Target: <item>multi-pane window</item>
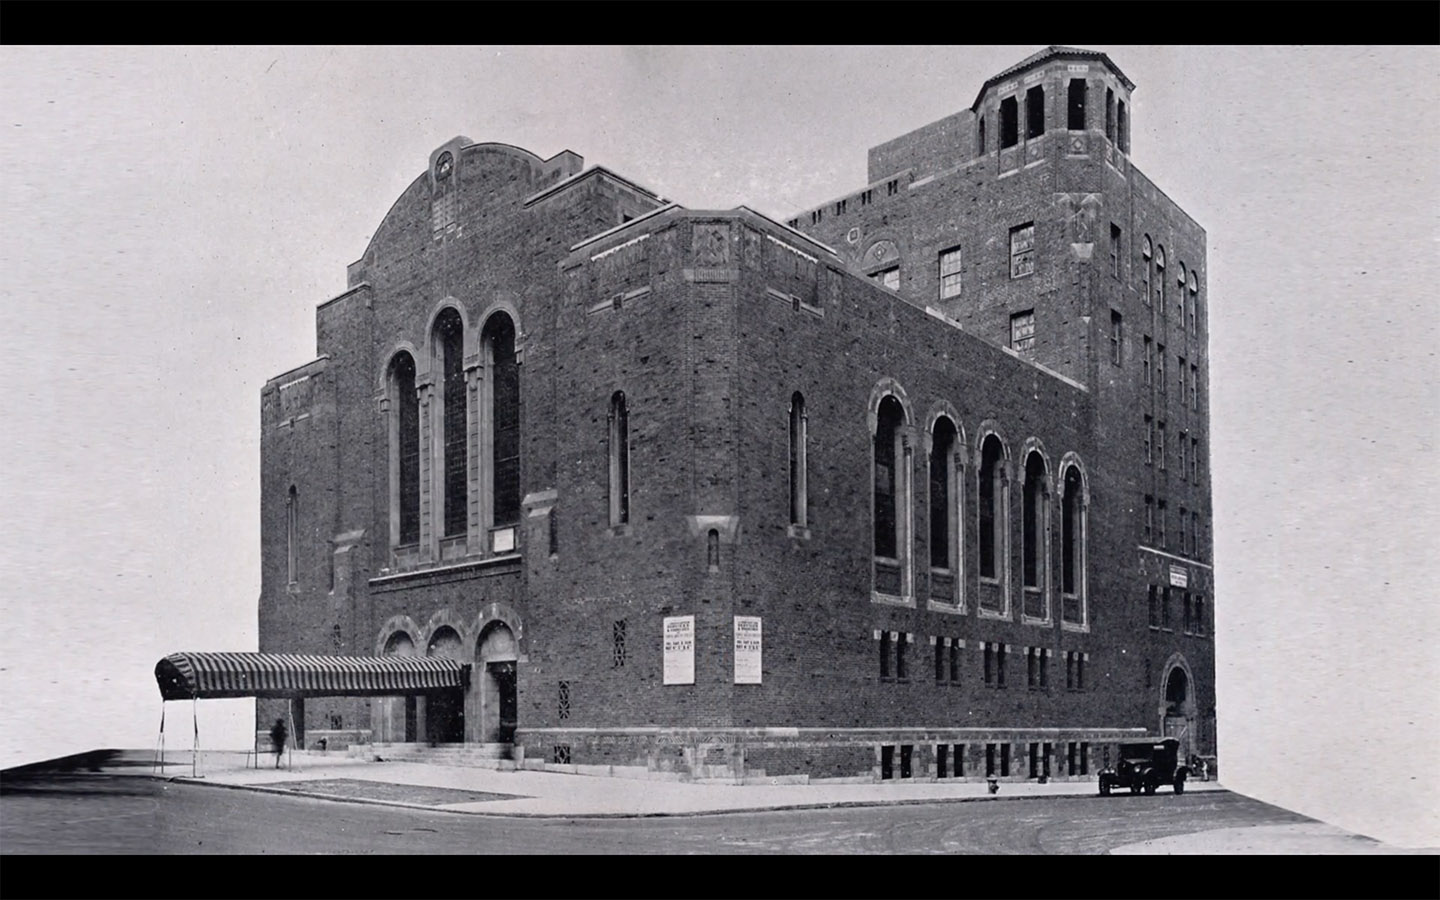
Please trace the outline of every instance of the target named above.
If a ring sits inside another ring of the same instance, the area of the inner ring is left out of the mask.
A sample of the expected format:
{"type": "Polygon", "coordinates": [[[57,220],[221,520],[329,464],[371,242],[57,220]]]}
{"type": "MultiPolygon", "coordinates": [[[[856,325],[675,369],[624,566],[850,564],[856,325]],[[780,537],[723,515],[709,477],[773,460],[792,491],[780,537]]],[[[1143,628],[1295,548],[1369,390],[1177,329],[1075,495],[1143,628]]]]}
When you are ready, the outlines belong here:
{"type": "Polygon", "coordinates": [[[491,430],[490,435],[492,493],[491,526],[498,528],[519,524],[521,502],[520,477],[519,365],[516,353],[514,324],[508,315],[499,312],[487,321],[481,339],[487,355],[491,430]]]}
{"type": "Polygon", "coordinates": [[[629,496],[629,448],[628,407],[624,391],[616,391],[611,398],[608,421],[609,439],[609,493],[610,525],[615,526],[628,524],[630,511],[629,496]]]}
{"type": "Polygon", "coordinates": [[[1071,79],[1068,84],[1067,109],[1067,129],[1072,130],[1083,130],[1087,127],[1086,116],[1087,82],[1083,79],[1071,79]]]}
{"type": "Polygon", "coordinates": [[[877,281],[885,287],[892,290],[898,291],[900,287],[900,270],[898,266],[894,266],[874,273],[870,276],[872,280],[877,281]]]}
{"type": "Polygon", "coordinates": [[[1190,404],[1192,410],[1198,410],[1198,382],[1199,378],[1198,369],[1198,364],[1191,363],[1190,371],[1190,404]]]}
{"type": "Polygon", "coordinates": [[[417,544],[420,538],[420,448],[419,407],[416,386],[416,372],[413,356],[401,350],[392,360],[389,379],[392,408],[392,468],[396,475],[391,490],[392,508],[398,509],[398,514],[392,512],[393,542],[397,545],[417,544]]]}
{"type": "Polygon", "coordinates": [[[998,437],[992,434],[987,436],[982,446],[982,457],[978,475],[980,575],[984,578],[998,579],[1005,530],[1008,526],[1003,484],[1003,449],[998,437]]]}
{"type": "Polygon", "coordinates": [[[789,416],[789,515],[791,525],[804,528],[808,522],[808,489],[807,433],[808,427],[803,394],[796,392],[792,395],[789,416]]]}
{"type": "Polygon", "coordinates": [[[962,257],[961,248],[956,247],[941,252],[939,256],[940,300],[961,296],[961,277],[962,257]]]}
{"type": "Polygon", "coordinates": [[[1010,321],[1011,327],[1011,348],[1022,354],[1029,354],[1033,352],[1035,343],[1035,319],[1033,309],[1011,315],[1010,321]]]}
{"type": "Polygon", "coordinates": [[[894,396],[888,394],[880,403],[874,440],[874,469],[873,473],[874,517],[874,556],[893,560],[898,558],[898,543],[899,507],[902,497],[903,479],[901,445],[899,430],[905,420],[903,408],[894,396]]]}
{"type": "Polygon", "coordinates": [[[1150,238],[1147,234],[1143,239],[1142,248],[1142,254],[1141,277],[1142,281],[1141,296],[1142,302],[1149,307],[1151,303],[1150,291],[1152,280],[1153,252],[1150,238]]]}
{"type": "Polygon", "coordinates": [[[1178,265],[1177,286],[1177,327],[1182,330],[1185,326],[1186,288],[1188,283],[1187,274],[1187,267],[1183,261],[1178,265]]]}
{"type": "Polygon", "coordinates": [[[1110,227],[1110,265],[1113,276],[1117,279],[1121,277],[1121,242],[1122,232],[1120,227],[1112,223],[1110,227]]]}
{"type": "Polygon", "coordinates": [[[1000,137],[1000,146],[1001,150],[1017,145],[1019,138],[1018,107],[1018,98],[1011,96],[1002,100],[999,105],[1000,137]]]}
{"type": "Polygon", "coordinates": [[[627,637],[627,620],[617,620],[612,623],[612,664],[614,668],[625,667],[628,658],[627,637]]]}
{"type": "Polygon", "coordinates": [[[463,326],[459,312],[448,307],[438,318],[435,325],[435,345],[439,357],[441,373],[441,425],[443,509],[442,535],[446,537],[466,534],[468,520],[467,497],[468,491],[466,390],[463,363],[463,326]]]}
{"type": "Polygon", "coordinates": [[[1047,539],[1048,499],[1047,485],[1048,479],[1044,458],[1037,452],[1031,452],[1026,461],[1023,495],[1022,554],[1023,585],[1028,588],[1041,588],[1044,575],[1047,539]]]}
{"type": "Polygon", "coordinates": [[[1113,365],[1121,365],[1122,361],[1123,341],[1123,320],[1120,312],[1111,310],[1111,329],[1110,333],[1111,349],[1111,357],[1113,365]]]}
{"type": "Polygon", "coordinates": [[[1189,329],[1192,334],[1198,333],[1198,279],[1193,269],[1190,274],[1188,286],[1190,303],[1189,304],[1189,329]]]}
{"type": "Polygon", "coordinates": [[[1159,468],[1164,471],[1167,467],[1167,455],[1166,426],[1164,422],[1157,422],[1157,430],[1156,451],[1158,458],[1159,468]]]}
{"type": "Polygon", "coordinates": [[[1205,612],[1205,602],[1204,597],[1197,594],[1194,598],[1194,633],[1202,636],[1207,633],[1207,628],[1205,612]]]}
{"type": "Polygon", "coordinates": [[[1200,479],[1200,453],[1198,445],[1198,438],[1191,438],[1191,481],[1198,484],[1200,479]]]}
{"type": "Polygon", "coordinates": [[[1177,369],[1178,395],[1183,406],[1186,396],[1186,381],[1188,369],[1185,356],[1177,356],[1177,369]]]}
{"type": "Polygon", "coordinates": [[[936,683],[959,683],[961,643],[959,639],[936,636],[935,641],[935,656],[934,660],[935,674],[936,683]]]}
{"type": "Polygon", "coordinates": [[[1037,85],[1030,88],[1026,94],[1026,140],[1042,136],[1045,131],[1045,98],[1043,86],[1037,85]]]}
{"type": "Polygon", "coordinates": [[[1012,228],[1009,233],[1010,265],[1010,277],[1013,279],[1033,274],[1035,266],[1035,227],[1033,222],[1012,228]]]}
{"type": "Polygon", "coordinates": [[[933,569],[948,570],[952,568],[952,557],[958,549],[954,538],[955,524],[952,512],[952,499],[954,495],[954,449],[956,441],[956,428],[948,417],[942,416],[936,420],[932,433],[932,451],[929,464],[929,484],[930,564],[933,569]]]}
{"type": "Polygon", "coordinates": [[[1155,256],[1155,278],[1154,287],[1156,308],[1162,316],[1165,311],[1165,252],[1162,246],[1157,244],[1155,256]]]}
{"type": "Polygon", "coordinates": [[[1144,500],[1144,539],[1147,544],[1153,540],[1154,528],[1154,498],[1150,495],[1145,495],[1144,500]]]}
{"type": "Polygon", "coordinates": [[[1144,419],[1145,426],[1144,436],[1145,461],[1147,465],[1153,463],[1153,452],[1154,422],[1153,417],[1145,414],[1144,419]]]}
{"type": "MultiPolygon", "coordinates": [[[[1073,597],[1079,595],[1084,584],[1085,534],[1083,484],[1079,467],[1073,464],[1066,467],[1063,480],[1061,552],[1061,584],[1062,594],[1073,597]]],[[[1066,603],[1064,619],[1078,623],[1084,623],[1084,608],[1077,607],[1072,611],[1072,604],[1066,603]]]]}
{"type": "Polygon", "coordinates": [[[1143,357],[1143,378],[1144,384],[1148,385],[1152,384],[1152,370],[1154,359],[1154,346],[1152,338],[1146,335],[1143,339],[1144,350],[1143,357]]]}
{"type": "Polygon", "coordinates": [[[1168,517],[1167,502],[1163,499],[1159,499],[1157,505],[1158,544],[1163,549],[1168,549],[1167,522],[1168,517]]]}
{"type": "Polygon", "coordinates": [[[1155,377],[1156,386],[1159,391],[1164,392],[1167,390],[1166,378],[1167,378],[1165,352],[1165,345],[1156,343],[1156,347],[1155,366],[1156,366],[1155,377]]]}
{"type": "Polygon", "coordinates": [[[561,720],[566,720],[570,718],[571,712],[571,698],[570,685],[569,681],[558,681],[557,698],[557,718],[561,720]]]}

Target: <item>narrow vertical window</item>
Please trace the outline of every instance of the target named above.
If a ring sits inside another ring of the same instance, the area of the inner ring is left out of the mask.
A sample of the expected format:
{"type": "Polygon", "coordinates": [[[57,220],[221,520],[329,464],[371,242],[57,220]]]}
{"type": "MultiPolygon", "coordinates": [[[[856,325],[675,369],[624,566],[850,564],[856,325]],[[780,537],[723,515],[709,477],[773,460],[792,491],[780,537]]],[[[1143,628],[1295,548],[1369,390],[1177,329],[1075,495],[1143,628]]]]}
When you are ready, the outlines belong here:
{"type": "Polygon", "coordinates": [[[1162,471],[1167,469],[1166,459],[1167,455],[1166,427],[1164,422],[1157,422],[1157,428],[1156,451],[1159,467],[1162,471]]]}
{"type": "MultiPolygon", "coordinates": [[[[1083,485],[1078,467],[1072,465],[1067,468],[1063,482],[1062,523],[1062,592],[1067,595],[1079,595],[1082,583],[1081,567],[1084,559],[1084,531],[1082,519],[1083,509],[1083,485]]],[[[1083,621],[1083,617],[1068,617],[1075,621],[1083,621]]]]}
{"type": "Polygon", "coordinates": [[[1006,682],[1007,656],[1007,646],[1004,644],[996,644],[996,670],[997,686],[1001,688],[1005,688],[1006,682]]]}
{"type": "Polygon", "coordinates": [[[999,579],[1001,536],[1006,525],[1002,481],[1003,448],[995,434],[986,438],[982,448],[982,457],[978,475],[979,499],[979,532],[980,576],[989,579],[999,579]]]}
{"type": "Polygon", "coordinates": [[[1190,405],[1192,410],[1198,410],[1198,364],[1191,364],[1190,389],[1190,405]]]}
{"type": "Polygon", "coordinates": [[[1142,255],[1141,276],[1142,281],[1141,298],[1143,303],[1148,306],[1151,304],[1151,287],[1153,272],[1153,252],[1150,238],[1147,234],[1143,239],[1142,248],[1142,255]]]}
{"type": "Polygon", "coordinates": [[[1165,345],[1157,343],[1156,347],[1155,364],[1155,384],[1158,390],[1163,393],[1167,391],[1167,382],[1165,345]]]}
{"type": "Polygon", "coordinates": [[[1182,431],[1177,441],[1178,467],[1178,474],[1182,481],[1187,478],[1187,447],[1188,441],[1187,432],[1182,431]]]}
{"type": "MultiPolygon", "coordinates": [[[[508,529],[518,524],[520,513],[520,407],[519,368],[515,344],[515,326],[508,315],[496,313],[487,322],[481,338],[487,359],[489,388],[491,464],[491,528],[508,529]]],[[[513,536],[507,540],[495,539],[496,545],[491,549],[514,548],[513,536]]]]}
{"type": "Polygon", "coordinates": [[[1087,127],[1086,120],[1086,110],[1087,82],[1082,79],[1071,79],[1068,85],[1068,116],[1067,127],[1071,130],[1083,130],[1087,127]]]}
{"type": "Polygon", "coordinates": [[[1026,461],[1023,497],[1022,551],[1023,569],[1023,585],[1028,588],[1040,588],[1044,562],[1045,505],[1047,501],[1045,464],[1042,456],[1037,452],[1032,452],[1026,461]]]}
{"type": "Polygon", "coordinates": [[[1117,100],[1116,129],[1116,142],[1121,152],[1130,153],[1129,126],[1126,105],[1123,100],[1117,100]]]}
{"type": "Polygon", "coordinates": [[[1167,526],[1168,513],[1166,501],[1162,499],[1157,502],[1157,514],[1158,538],[1159,546],[1163,549],[1169,549],[1168,543],[1167,526]]]}
{"type": "Polygon", "coordinates": [[[1016,97],[1012,96],[1002,100],[999,106],[1000,128],[1000,146],[1002,150],[1016,145],[1019,139],[1018,124],[1018,101],[1016,97]]]}
{"type": "Polygon", "coordinates": [[[934,664],[935,682],[940,683],[945,682],[946,668],[945,662],[950,638],[940,637],[934,637],[934,664]]]}
{"type": "Polygon", "coordinates": [[[1187,511],[1185,507],[1181,505],[1178,512],[1178,531],[1179,549],[1183,554],[1188,549],[1187,542],[1187,511]]]}
{"type": "Polygon", "coordinates": [[[1192,269],[1189,278],[1188,288],[1189,292],[1189,329],[1192,334],[1198,333],[1198,278],[1192,269]]]}
{"type": "Polygon", "coordinates": [[[628,410],[625,394],[621,391],[617,391],[611,396],[609,418],[609,490],[610,524],[616,526],[627,524],[629,520],[629,451],[628,410]]]}
{"type": "Polygon", "coordinates": [[[1163,315],[1165,311],[1164,305],[1165,301],[1165,252],[1162,246],[1156,245],[1155,264],[1154,298],[1157,310],[1163,315]]]}
{"type": "Polygon", "coordinates": [[[792,395],[789,416],[789,513],[791,525],[803,528],[808,524],[808,498],[807,419],[803,394],[796,392],[792,395]]]}
{"type": "Polygon", "coordinates": [[[418,396],[416,390],[416,371],[413,356],[403,351],[396,354],[391,363],[388,381],[391,407],[390,421],[391,435],[390,449],[392,545],[400,546],[417,544],[420,538],[420,437],[418,396]]]}
{"type": "Polygon", "coordinates": [[[567,681],[559,681],[557,685],[557,718],[561,720],[569,720],[571,712],[571,704],[570,683],[567,681]]]}
{"type": "Polygon", "coordinates": [[[942,300],[960,296],[961,292],[961,269],[962,259],[961,248],[955,247],[941,252],[939,256],[939,266],[940,288],[939,296],[942,300]]]}
{"type": "Polygon", "coordinates": [[[1198,438],[1192,438],[1191,443],[1191,481],[1199,485],[1200,457],[1200,453],[1198,445],[1198,438]]]}
{"type": "Polygon", "coordinates": [[[957,431],[948,417],[942,416],[936,420],[932,433],[932,450],[929,467],[930,566],[935,569],[951,570],[955,548],[952,508],[954,469],[953,453],[957,431]]]}
{"type": "Polygon", "coordinates": [[[881,631],[879,641],[879,655],[880,675],[881,679],[891,677],[891,662],[892,648],[891,633],[887,631],[881,631]]]}
{"type": "Polygon", "coordinates": [[[298,580],[297,555],[298,529],[298,488],[292,485],[288,492],[286,506],[286,536],[287,584],[294,585],[298,580]]]}
{"type": "Polygon", "coordinates": [[[1191,543],[1190,552],[1194,555],[1198,554],[1200,522],[1199,521],[1198,512],[1192,511],[1191,516],[1192,521],[1191,536],[1191,543]]]}
{"type": "Polygon", "coordinates": [[[896,397],[887,395],[880,403],[877,420],[877,428],[874,440],[874,468],[873,477],[874,499],[874,556],[892,560],[898,559],[898,535],[900,490],[903,484],[900,466],[901,461],[899,428],[905,423],[903,409],[896,397]]]}
{"type": "Polygon", "coordinates": [[[888,289],[898,291],[900,287],[900,270],[898,266],[893,266],[874,273],[870,277],[872,280],[878,282],[888,289]]]}
{"type": "Polygon", "coordinates": [[[440,427],[442,455],[441,485],[443,517],[441,521],[442,537],[465,535],[468,521],[468,483],[467,460],[468,446],[466,389],[463,362],[463,325],[459,312],[448,307],[438,318],[435,325],[437,354],[440,365],[440,427]]]}
{"type": "Polygon", "coordinates": [[[1045,133],[1045,98],[1043,86],[1036,85],[1028,90],[1026,94],[1026,136],[1027,140],[1039,137],[1045,133]]]}
{"type": "Polygon", "coordinates": [[[1152,339],[1146,335],[1143,340],[1144,351],[1143,358],[1143,383],[1146,385],[1151,385],[1153,380],[1152,370],[1154,355],[1154,347],[1152,339]]]}
{"type": "Polygon", "coordinates": [[[986,126],[986,120],[983,113],[979,119],[978,128],[978,155],[984,155],[987,151],[986,126]]]}
{"type": "Polygon", "coordinates": [[[1144,539],[1147,544],[1153,540],[1154,528],[1154,500],[1152,495],[1145,495],[1144,500],[1144,539]]]}
{"type": "Polygon", "coordinates": [[[1177,285],[1177,329],[1183,330],[1185,326],[1185,312],[1187,277],[1187,268],[1182,260],[1178,268],[1177,285]]]}
{"type": "Polygon", "coordinates": [[[708,571],[714,573],[719,571],[720,565],[719,533],[717,529],[709,529],[707,533],[707,567],[708,571]]]}
{"type": "Polygon", "coordinates": [[[612,625],[612,664],[614,668],[624,667],[628,659],[627,634],[627,620],[615,620],[612,625]]]}
{"type": "Polygon", "coordinates": [[[1105,95],[1105,132],[1106,136],[1112,143],[1115,142],[1115,101],[1113,89],[1107,87],[1105,95]]]}
{"type": "Polygon", "coordinates": [[[1111,354],[1112,364],[1117,365],[1122,365],[1123,339],[1123,319],[1121,313],[1111,310],[1111,354]]]}
{"type": "MultiPolygon", "coordinates": [[[[1156,585],[1152,584],[1148,586],[1148,624],[1150,628],[1158,629],[1160,625],[1160,605],[1159,590],[1156,585]]],[[[1146,665],[1148,679],[1148,659],[1146,665]]]]}
{"type": "Polygon", "coordinates": [[[1010,258],[1010,278],[1015,279],[1033,274],[1035,266],[1035,233],[1034,223],[1030,222],[1010,229],[1009,236],[1010,258]]]}
{"type": "Polygon", "coordinates": [[[1153,417],[1149,415],[1144,415],[1144,440],[1145,462],[1148,465],[1153,463],[1153,447],[1154,425],[1153,417]]]}
{"type": "Polygon", "coordinates": [[[906,633],[899,633],[896,640],[896,656],[895,675],[898,680],[904,680],[908,678],[908,669],[907,650],[910,636],[906,633]]]}
{"type": "Polygon", "coordinates": [[[1122,231],[1119,226],[1112,223],[1110,227],[1110,265],[1113,277],[1119,279],[1121,275],[1121,247],[1122,231]]]}

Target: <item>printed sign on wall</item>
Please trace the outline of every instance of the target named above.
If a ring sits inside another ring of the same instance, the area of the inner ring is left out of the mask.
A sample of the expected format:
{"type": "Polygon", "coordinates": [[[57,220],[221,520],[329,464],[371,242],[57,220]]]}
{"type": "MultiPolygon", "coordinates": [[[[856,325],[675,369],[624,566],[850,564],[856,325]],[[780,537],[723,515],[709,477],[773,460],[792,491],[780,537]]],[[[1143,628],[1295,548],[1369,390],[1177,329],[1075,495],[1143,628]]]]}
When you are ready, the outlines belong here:
{"type": "Polygon", "coordinates": [[[762,629],[760,617],[742,616],[734,616],[734,684],[762,684],[762,629]]]}
{"type": "Polygon", "coordinates": [[[694,615],[677,617],[666,617],[663,621],[663,684],[694,684],[694,615]]]}
{"type": "Polygon", "coordinates": [[[1169,573],[1171,586],[1183,588],[1188,587],[1188,571],[1187,567],[1171,564],[1169,573]]]}

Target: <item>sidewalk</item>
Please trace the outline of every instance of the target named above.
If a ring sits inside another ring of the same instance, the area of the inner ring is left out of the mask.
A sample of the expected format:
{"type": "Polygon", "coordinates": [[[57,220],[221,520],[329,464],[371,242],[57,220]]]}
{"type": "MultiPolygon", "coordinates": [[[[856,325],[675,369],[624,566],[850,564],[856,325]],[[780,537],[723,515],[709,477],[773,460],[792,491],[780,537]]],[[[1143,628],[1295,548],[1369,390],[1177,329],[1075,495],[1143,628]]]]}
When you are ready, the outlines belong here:
{"type": "MultiPolygon", "coordinates": [[[[1057,796],[1098,796],[1096,782],[1001,782],[998,794],[990,795],[984,781],[887,782],[860,784],[703,784],[567,774],[529,770],[511,771],[403,762],[372,762],[336,754],[294,753],[291,768],[274,769],[273,756],[261,756],[261,768],[246,768],[244,753],[202,752],[198,779],[191,779],[188,753],[184,765],[168,765],[167,776],[176,780],[321,797],[473,814],[542,817],[626,817],[706,814],[787,809],[957,801],[998,801],[1057,796]],[[490,796],[467,798],[461,791],[490,796]]],[[[1218,782],[1187,782],[1187,792],[1224,791],[1218,782]]]]}

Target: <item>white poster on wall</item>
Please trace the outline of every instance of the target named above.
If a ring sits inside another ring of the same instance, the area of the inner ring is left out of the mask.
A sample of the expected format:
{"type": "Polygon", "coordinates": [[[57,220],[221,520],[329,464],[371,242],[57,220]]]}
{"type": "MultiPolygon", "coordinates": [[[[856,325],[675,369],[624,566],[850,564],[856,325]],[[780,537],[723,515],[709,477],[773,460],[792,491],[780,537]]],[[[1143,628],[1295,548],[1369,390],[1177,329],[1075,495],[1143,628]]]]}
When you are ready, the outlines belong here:
{"type": "Polygon", "coordinates": [[[677,617],[666,617],[663,621],[663,684],[668,685],[694,684],[694,615],[677,617]]]}
{"type": "Polygon", "coordinates": [[[762,626],[760,617],[744,616],[734,616],[734,684],[762,684],[762,626]]]}

